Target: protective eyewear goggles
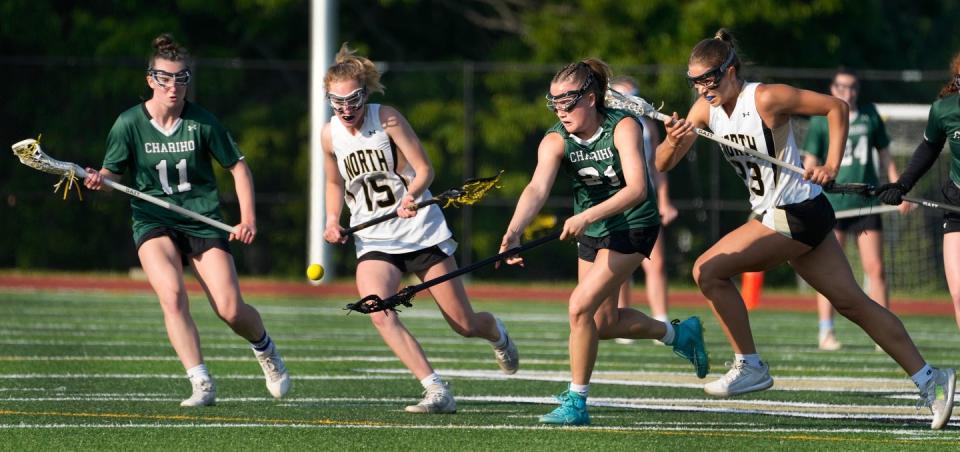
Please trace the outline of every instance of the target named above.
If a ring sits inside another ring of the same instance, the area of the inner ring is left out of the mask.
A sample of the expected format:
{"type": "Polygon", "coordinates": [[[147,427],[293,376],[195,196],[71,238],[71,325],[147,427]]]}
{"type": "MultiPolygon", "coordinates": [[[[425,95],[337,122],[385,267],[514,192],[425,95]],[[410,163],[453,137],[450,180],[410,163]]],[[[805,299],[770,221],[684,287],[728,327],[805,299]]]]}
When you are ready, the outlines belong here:
{"type": "Polygon", "coordinates": [[[343,114],[347,109],[354,110],[360,109],[364,105],[366,95],[365,88],[361,87],[344,96],[338,96],[331,93],[326,94],[332,108],[337,112],[343,114]]]}
{"type": "Polygon", "coordinates": [[[569,112],[574,109],[583,96],[594,81],[592,73],[588,73],[587,77],[579,89],[570,91],[554,96],[548,93],[545,95],[547,108],[555,113],[558,111],[569,112]]]}
{"type": "Polygon", "coordinates": [[[699,86],[709,90],[717,89],[726,72],[734,61],[735,53],[731,48],[730,52],[725,60],[721,65],[712,68],[700,75],[696,76],[692,76],[687,72],[687,79],[688,83],[691,88],[699,86]]]}
{"type": "Polygon", "coordinates": [[[172,73],[157,69],[151,68],[147,72],[155,82],[160,86],[164,88],[168,88],[171,86],[186,86],[190,84],[192,77],[191,71],[187,68],[176,73],[172,73]]]}

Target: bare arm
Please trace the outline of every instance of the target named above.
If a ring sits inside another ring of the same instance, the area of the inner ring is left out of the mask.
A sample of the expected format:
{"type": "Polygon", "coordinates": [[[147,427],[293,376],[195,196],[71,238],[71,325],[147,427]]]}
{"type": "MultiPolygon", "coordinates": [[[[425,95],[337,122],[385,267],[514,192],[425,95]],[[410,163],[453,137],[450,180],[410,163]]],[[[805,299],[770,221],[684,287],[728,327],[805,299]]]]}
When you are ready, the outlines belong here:
{"type": "Polygon", "coordinates": [[[805,168],[804,178],[819,184],[825,184],[836,177],[845,149],[849,125],[849,106],[839,98],[781,84],[760,85],[757,89],[757,108],[765,124],[772,128],[778,127],[788,121],[792,115],[827,116],[829,136],[827,157],[823,164],[805,168]]]}
{"type": "Polygon", "coordinates": [[[649,127],[645,124],[646,130],[649,130],[651,144],[654,148],[653,152],[654,156],[648,164],[648,171],[651,171],[657,192],[658,208],[662,224],[665,226],[671,223],[678,215],[678,210],[672,204],[669,193],[669,182],[666,173],[657,170],[655,163],[656,148],[660,145],[660,138],[659,131],[652,121],[648,121],[651,123],[649,127]]]}
{"type": "Polygon", "coordinates": [[[429,187],[435,176],[433,169],[425,150],[407,120],[394,108],[387,106],[382,106],[380,110],[380,116],[384,129],[393,141],[398,150],[415,171],[416,177],[407,185],[407,193],[402,200],[397,212],[399,217],[406,218],[415,216],[416,212],[413,205],[429,187]]]}
{"type": "MultiPolygon", "coordinates": [[[[546,200],[553,185],[563,157],[564,145],[562,137],[557,133],[549,133],[542,139],[537,152],[537,165],[530,181],[521,194],[512,218],[502,239],[499,252],[518,246],[522,232],[530,223],[535,215],[539,212],[546,200]]],[[[521,257],[515,256],[505,260],[509,264],[515,264],[524,265],[521,257]]]]}
{"type": "Polygon", "coordinates": [[[323,126],[321,133],[321,144],[323,149],[324,163],[324,180],[325,224],[323,236],[327,242],[337,244],[345,243],[348,237],[344,233],[344,228],[339,224],[343,205],[344,193],[344,181],[340,175],[333,147],[329,123],[323,126]]]}
{"type": "Polygon", "coordinates": [[[691,148],[697,138],[694,128],[707,128],[709,113],[709,105],[700,97],[690,109],[686,118],[679,118],[678,113],[673,113],[673,121],[665,123],[665,127],[667,134],[662,143],[656,148],[656,169],[662,172],[668,171],[675,167],[691,148]]]}
{"type": "Polygon", "coordinates": [[[245,244],[249,244],[253,242],[257,232],[256,225],[256,217],[254,183],[252,173],[248,165],[245,160],[240,160],[229,169],[233,177],[241,215],[241,222],[235,226],[235,232],[231,233],[229,239],[232,240],[238,240],[245,244]]]}

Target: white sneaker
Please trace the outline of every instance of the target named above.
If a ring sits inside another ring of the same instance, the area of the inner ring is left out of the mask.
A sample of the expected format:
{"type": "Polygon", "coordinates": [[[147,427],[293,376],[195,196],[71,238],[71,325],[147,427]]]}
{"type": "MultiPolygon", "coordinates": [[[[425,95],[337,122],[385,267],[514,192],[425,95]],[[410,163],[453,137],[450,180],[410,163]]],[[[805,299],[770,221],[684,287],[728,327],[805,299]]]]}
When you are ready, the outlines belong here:
{"type": "Polygon", "coordinates": [[[634,344],[636,340],[629,338],[615,338],[614,341],[615,343],[623,345],[627,345],[634,344]]]}
{"type": "Polygon", "coordinates": [[[183,400],[180,404],[181,407],[188,407],[211,406],[215,404],[216,390],[214,382],[209,379],[198,379],[194,380],[191,380],[192,390],[192,394],[190,398],[183,400]]]}
{"type": "Polygon", "coordinates": [[[500,332],[501,330],[506,337],[506,344],[501,348],[494,347],[495,357],[498,365],[504,374],[515,374],[519,367],[519,356],[516,344],[513,342],[499,318],[496,321],[500,332]]]}
{"type": "Polygon", "coordinates": [[[274,398],[279,399],[283,397],[288,391],[291,385],[290,379],[284,363],[273,342],[267,350],[261,352],[254,350],[255,355],[260,364],[266,379],[266,386],[269,392],[274,398]]]}
{"type": "Polygon", "coordinates": [[[842,344],[836,337],[833,331],[830,331],[820,337],[819,342],[818,349],[826,351],[834,351],[838,350],[842,348],[842,344]]]}
{"type": "Polygon", "coordinates": [[[761,362],[761,367],[748,366],[745,361],[742,360],[732,365],[727,362],[727,366],[731,367],[729,371],[719,379],[704,386],[705,392],[713,396],[724,397],[768,389],[773,385],[773,380],[769,374],[769,369],[766,363],[761,362]]]}
{"type": "Polygon", "coordinates": [[[433,413],[437,414],[444,413],[456,413],[456,404],[448,385],[449,384],[445,383],[429,385],[424,391],[424,398],[416,405],[412,405],[405,407],[405,411],[411,413],[419,413],[424,414],[433,413]]]}
{"type": "Polygon", "coordinates": [[[956,377],[954,369],[948,368],[946,369],[934,369],[934,375],[928,382],[925,387],[921,389],[921,399],[918,403],[918,409],[924,406],[929,407],[933,415],[931,425],[931,429],[941,429],[947,422],[952,414],[956,377]]]}

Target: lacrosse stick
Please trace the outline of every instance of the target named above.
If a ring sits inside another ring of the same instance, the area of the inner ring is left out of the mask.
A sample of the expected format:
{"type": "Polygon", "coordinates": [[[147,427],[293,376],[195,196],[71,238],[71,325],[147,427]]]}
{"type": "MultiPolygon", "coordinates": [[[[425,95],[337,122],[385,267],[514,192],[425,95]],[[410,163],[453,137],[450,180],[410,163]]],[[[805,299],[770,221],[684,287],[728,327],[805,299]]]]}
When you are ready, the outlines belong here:
{"type": "MultiPolygon", "coordinates": [[[[69,190],[75,186],[80,193],[79,183],[87,178],[87,173],[85,169],[73,163],[60,161],[52,158],[43,152],[37,139],[26,139],[12,145],[13,152],[24,165],[40,171],[57,175],[61,177],[60,181],[54,185],[56,191],[63,187],[65,200],[69,190]]],[[[103,184],[137,198],[144,200],[192,219],[197,220],[231,233],[235,233],[235,228],[139,191],[103,177],[103,184]]]]}
{"type": "MultiPolygon", "coordinates": [[[[851,194],[855,194],[867,197],[875,196],[875,187],[871,185],[863,183],[835,183],[831,182],[823,186],[824,190],[831,193],[851,194]]],[[[902,200],[923,206],[929,208],[938,209],[960,213],[960,207],[944,204],[929,200],[910,196],[902,196],[902,200]]]]}
{"type": "Polygon", "coordinates": [[[394,295],[383,299],[376,295],[369,295],[354,303],[347,304],[344,309],[368,314],[385,310],[396,310],[397,306],[402,305],[408,307],[412,307],[411,301],[416,293],[459,276],[541,245],[558,238],[561,232],[557,231],[549,235],[510,249],[449,273],[414,286],[407,286],[394,295]]]}
{"type": "MultiPolygon", "coordinates": [[[[646,116],[668,124],[673,118],[657,110],[645,100],[639,97],[622,94],[612,89],[607,89],[604,102],[606,107],[625,110],[637,116],[646,116]]],[[[749,148],[730,140],[715,135],[709,131],[695,127],[694,132],[699,135],[728,147],[735,149],[746,154],[800,174],[804,174],[804,169],[800,167],[783,161],[771,156],[749,148]]]]}
{"type": "MultiPolygon", "coordinates": [[[[434,204],[442,204],[441,208],[452,206],[457,207],[474,204],[484,197],[492,188],[499,188],[498,183],[503,173],[502,169],[496,176],[466,180],[462,187],[447,190],[426,201],[414,204],[414,210],[434,204]]],[[[393,212],[347,228],[343,234],[349,236],[360,230],[379,224],[397,217],[397,211],[393,212]]]]}

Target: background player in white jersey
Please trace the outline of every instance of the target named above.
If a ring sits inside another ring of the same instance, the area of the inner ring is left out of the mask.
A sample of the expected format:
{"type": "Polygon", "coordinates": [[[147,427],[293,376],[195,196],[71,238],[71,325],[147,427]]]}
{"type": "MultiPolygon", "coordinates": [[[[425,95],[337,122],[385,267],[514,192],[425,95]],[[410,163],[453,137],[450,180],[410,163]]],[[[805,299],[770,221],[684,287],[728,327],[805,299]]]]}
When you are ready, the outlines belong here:
{"type": "MultiPolygon", "coordinates": [[[[661,229],[649,258],[641,263],[645,278],[645,289],[651,314],[654,319],[664,322],[668,322],[668,288],[666,271],[662,228],[661,229]]],[[[667,226],[678,216],[678,210],[670,201],[668,180],[665,174],[655,170],[654,163],[655,148],[660,144],[660,135],[656,121],[646,117],[640,117],[643,127],[644,152],[648,170],[657,193],[658,207],[662,227],[667,226]]],[[[639,94],[636,80],[628,76],[619,76],[612,79],[610,83],[611,88],[621,93],[635,96],[639,94]]],[[[620,288],[618,308],[630,308],[632,278],[628,278],[620,288]]],[[[635,340],[627,338],[617,338],[616,343],[629,344],[635,340]]],[[[655,343],[662,344],[659,340],[654,340],[655,343]]]]}
{"type": "Polygon", "coordinates": [[[85,186],[100,191],[104,177],[116,180],[123,174],[128,174],[137,190],[221,221],[219,197],[211,163],[214,159],[232,173],[240,208],[241,221],[229,235],[204,223],[184,217],[137,198],[132,198],[134,238],[142,267],[160,302],[169,339],[187,373],[193,388],[193,395],[180,406],[214,405],[216,392],[214,382],[203,360],[197,328],[191,316],[183,277],[184,265],[191,264],[217,315],[236,333],[249,341],[266,377],[267,390],[276,398],[282,397],[290,388],[290,380],[283,361],[266,331],[258,311],[243,301],[235,268],[227,240],[238,240],[245,244],[251,244],[257,233],[252,173],[232,139],[212,114],[185,99],[191,77],[188,52],[175,43],[170,35],[162,34],[153,41],[154,52],[149,59],[146,80],[153,97],[121,114],[110,131],[103,167],[99,172],[89,168],[85,186]]]}
{"type": "Polygon", "coordinates": [[[790,115],[826,115],[829,126],[829,149],[824,166],[807,167],[801,179],[794,173],[751,158],[733,149],[723,149],[724,155],[740,174],[748,188],[754,213],[758,216],[723,237],[699,257],[694,266],[694,279],[710,304],[736,354],[733,366],[727,374],[704,387],[710,395],[727,396],[766,389],[773,384],[766,365],[757,354],[744,302],[730,278],[746,271],[760,271],[787,261],[815,289],[826,296],[840,313],[858,325],[908,373],[921,392],[921,400],[933,410],[932,428],[937,429],[945,425],[952,410],[953,369],[938,370],[925,363],[898,317],[866,297],[856,282],[843,252],[831,231],[835,222],[833,211],[818,186],[834,179],[843,154],[848,122],[848,106],[837,98],[785,85],[748,84],[740,78],[740,66],[730,34],[722,28],[713,39],[705,39],[695,46],[689,58],[687,77],[699,95],[684,121],[674,114],[674,121],[666,125],[667,137],[657,150],[657,168],[663,171],[670,170],[688,151],[698,136],[692,127],[709,128],[718,136],[732,139],[794,165],[801,164],[790,125],[790,115]]]}
{"type": "MultiPolygon", "coordinates": [[[[344,244],[348,238],[339,222],[344,199],[349,207],[351,226],[395,210],[399,217],[353,234],[358,257],[356,283],[360,296],[375,294],[383,298],[396,294],[404,273],[414,273],[422,280],[435,278],[458,269],[453,253],[457,246],[438,206],[434,205],[413,211],[413,204],[431,198],[428,188],[434,176],[427,154],[406,119],[393,107],[367,103],[369,93],[383,91],[378,71],[369,59],[357,56],[344,43],[324,78],[324,86],[336,115],[322,129],[322,140],[325,156],[326,198],[326,223],[324,237],[329,243],[344,244]]],[[[392,351],[423,385],[425,397],[416,405],[407,406],[405,411],[416,413],[454,413],[456,404],[448,385],[432,367],[419,343],[405,327],[395,311],[386,310],[370,314],[373,324],[392,351]]],[[[460,278],[456,278],[429,288],[444,317],[454,331],[465,337],[481,337],[490,341],[498,364],[505,374],[514,374],[520,365],[517,349],[500,320],[486,312],[474,312],[460,278]]]]}
{"type": "MultiPolygon", "coordinates": [[[[897,181],[897,170],[889,151],[890,138],[887,134],[883,121],[873,104],[857,102],[860,87],[858,77],[851,69],[840,69],[834,76],[830,88],[831,94],[847,103],[849,107],[850,128],[843,158],[837,173],[836,183],[864,183],[874,186],[879,185],[879,171],[884,171],[889,181],[897,181]]],[[[882,222],[879,213],[838,219],[834,232],[842,248],[851,234],[856,240],[871,299],[889,310],[889,293],[884,272],[882,222]]],[[[829,135],[826,117],[816,116],[811,118],[804,144],[804,166],[808,167],[820,165],[827,156],[829,135]]],[[[834,311],[832,305],[822,294],[817,294],[819,326],[819,349],[831,351],[840,349],[842,345],[834,334],[834,311]]],[[[876,199],[857,195],[831,194],[827,193],[827,197],[835,211],[866,209],[879,204],[876,199]]],[[[904,204],[902,210],[911,204],[904,204]]]]}

